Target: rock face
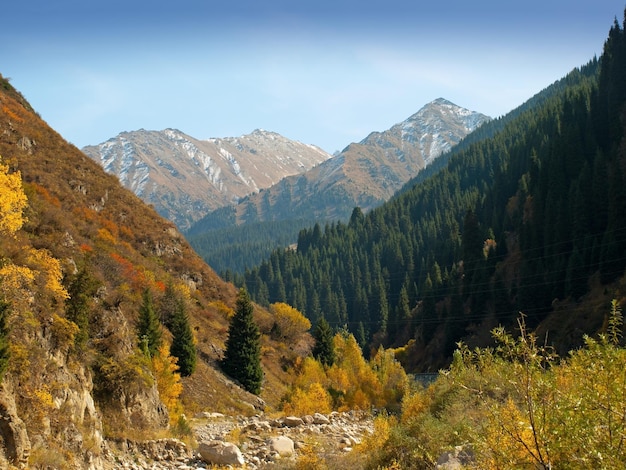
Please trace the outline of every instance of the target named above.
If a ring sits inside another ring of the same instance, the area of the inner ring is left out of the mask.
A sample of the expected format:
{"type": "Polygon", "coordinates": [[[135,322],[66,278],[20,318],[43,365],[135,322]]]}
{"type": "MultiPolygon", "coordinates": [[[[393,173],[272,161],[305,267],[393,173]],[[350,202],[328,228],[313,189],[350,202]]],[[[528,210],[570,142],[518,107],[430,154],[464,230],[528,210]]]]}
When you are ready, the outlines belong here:
{"type": "Polygon", "coordinates": [[[273,185],[284,177],[301,173],[332,157],[317,147],[290,140],[276,133],[260,130],[235,138],[218,138],[199,140],[174,129],[167,129],[162,131],[151,131],[141,130],[123,133],[103,143],[83,148],[83,152],[101,164],[106,171],[117,176],[122,184],[144,200],[153,205],[160,214],[177,224],[180,229],[185,230],[194,222],[212,210],[236,202],[242,197],[273,185]]]}
{"type": "Polygon", "coordinates": [[[14,399],[12,393],[7,393],[5,384],[0,389],[0,438],[4,452],[0,452],[0,466],[7,468],[11,464],[19,468],[23,468],[27,464],[31,446],[26,427],[22,419],[18,416],[14,399]]]}

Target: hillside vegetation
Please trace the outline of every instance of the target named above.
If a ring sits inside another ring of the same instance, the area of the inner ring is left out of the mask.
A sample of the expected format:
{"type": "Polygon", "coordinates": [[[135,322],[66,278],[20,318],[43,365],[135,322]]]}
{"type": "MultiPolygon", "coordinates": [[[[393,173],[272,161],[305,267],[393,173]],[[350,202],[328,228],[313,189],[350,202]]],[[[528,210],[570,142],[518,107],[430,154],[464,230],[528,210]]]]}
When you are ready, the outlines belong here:
{"type": "Polygon", "coordinates": [[[296,251],[276,251],[270,258],[238,279],[261,305],[284,300],[305,313],[314,323],[321,316],[336,328],[347,327],[367,352],[380,346],[407,346],[404,363],[412,371],[435,371],[449,362],[460,338],[472,346],[491,344],[490,330],[499,324],[514,328],[518,311],[526,313],[528,327],[550,329],[550,340],[560,353],[583,344],[583,332],[594,333],[602,327],[614,280],[623,276],[626,259],[626,198],[624,192],[626,156],[623,145],[626,60],[622,27],[616,23],[612,28],[601,59],[589,62],[534,98],[510,116],[484,126],[446,157],[447,165],[403,191],[389,203],[364,215],[357,207],[348,223],[334,223],[301,231],[296,251]]]}
{"type": "Polygon", "coordinates": [[[147,438],[188,432],[184,417],[205,410],[234,414],[251,414],[264,406],[277,407],[289,384],[285,365],[307,351],[307,340],[300,349],[291,349],[270,337],[274,317],[266,310],[254,306],[254,317],[262,332],[263,400],[245,392],[221,373],[217,362],[223,355],[229,320],[234,309],[237,289],[222,280],[196,255],[172,223],[163,219],[94,162],[65,141],[42,120],[9,81],[0,77],[0,370],[5,372],[0,387],[0,414],[7,426],[0,426],[0,468],[9,464],[64,468],[83,468],[87,460],[103,467],[107,439],[147,438]]]}

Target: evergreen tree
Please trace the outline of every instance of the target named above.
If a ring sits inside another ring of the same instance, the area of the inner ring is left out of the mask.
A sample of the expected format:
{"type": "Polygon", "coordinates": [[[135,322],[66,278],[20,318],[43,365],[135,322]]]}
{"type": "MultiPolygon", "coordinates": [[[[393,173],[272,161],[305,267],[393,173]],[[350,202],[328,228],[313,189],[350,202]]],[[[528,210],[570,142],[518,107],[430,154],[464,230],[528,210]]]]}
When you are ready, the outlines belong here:
{"type": "Polygon", "coordinates": [[[245,390],[255,394],[260,393],[263,376],[263,372],[261,368],[260,333],[253,317],[253,307],[246,290],[241,288],[237,300],[235,313],[230,322],[224,357],[221,362],[222,369],[228,375],[239,382],[245,390]]]}
{"type": "Polygon", "coordinates": [[[69,296],[66,302],[66,314],[67,318],[78,326],[79,330],[75,337],[75,344],[80,348],[86,344],[89,337],[89,319],[91,308],[92,299],[96,292],[99,286],[99,282],[93,278],[86,265],[83,263],[76,273],[68,278],[67,289],[69,296]]]}
{"type": "Polygon", "coordinates": [[[329,367],[333,365],[335,361],[334,341],[333,337],[334,337],[332,329],[324,317],[320,317],[320,318],[316,325],[314,332],[315,345],[312,352],[314,358],[323,364],[329,367]]]}
{"type": "Polygon", "coordinates": [[[179,372],[183,377],[191,375],[195,370],[197,359],[196,349],[192,330],[190,326],[189,319],[185,307],[183,299],[178,299],[178,303],[170,322],[170,330],[173,336],[170,354],[178,359],[179,372]]]}
{"type": "Polygon", "coordinates": [[[176,290],[171,280],[167,285],[163,294],[159,301],[158,308],[158,313],[160,321],[164,326],[171,330],[173,319],[179,306],[180,301],[182,300],[176,290]]]}
{"type": "Polygon", "coordinates": [[[156,355],[162,343],[162,335],[161,326],[154,307],[152,294],[149,289],[145,289],[143,293],[143,301],[139,311],[138,330],[139,345],[143,352],[151,357],[156,355]]]}
{"type": "Polygon", "coordinates": [[[8,338],[8,332],[7,319],[9,312],[9,304],[0,298],[0,383],[8,366],[10,352],[8,338]]]}

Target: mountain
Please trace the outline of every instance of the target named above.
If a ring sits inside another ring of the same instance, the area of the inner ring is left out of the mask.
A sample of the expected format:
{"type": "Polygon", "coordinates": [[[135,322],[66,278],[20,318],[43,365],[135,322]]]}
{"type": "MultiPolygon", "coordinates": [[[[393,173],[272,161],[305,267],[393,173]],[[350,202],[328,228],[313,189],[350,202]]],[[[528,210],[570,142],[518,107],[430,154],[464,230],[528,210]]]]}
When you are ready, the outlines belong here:
{"type": "Polygon", "coordinates": [[[458,106],[444,99],[440,98],[429,103],[407,119],[382,132],[373,132],[360,142],[351,144],[331,159],[301,174],[285,178],[270,188],[242,199],[234,208],[228,207],[216,210],[195,224],[188,232],[191,236],[217,228],[253,222],[297,219],[324,220],[347,219],[355,205],[367,211],[387,200],[411,178],[443,153],[449,150],[468,134],[491,119],[484,115],[458,106]]]}
{"type": "Polygon", "coordinates": [[[500,324],[514,331],[519,311],[524,313],[526,326],[542,335],[561,355],[584,344],[583,335],[601,333],[613,295],[623,304],[626,233],[625,123],[626,92],[623,86],[626,57],[625,36],[617,25],[608,39],[603,56],[574,71],[505,118],[485,124],[477,132],[490,136],[453,149],[446,157],[446,165],[366,215],[356,208],[348,222],[317,226],[300,232],[296,250],[276,250],[270,257],[238,279],[261,304],[283,299],[305,313],[314,324],[322,316],[337,329],[348,328],[366,351],[375,351],[379,345],[401,347],[405,365],[413,371],[436,371],[448,364],[459,340],[472,347],[490,345],[490,330],[500,324]]]}
{"type": "MultiPolygon", "coordinates": [[[[251,415],[263,402],[244,391],[221,373],[217,364],[224,350],[229,319],[235,307],[237,291],[232,284],[225,283],[197,256],[171,221],[166,220],[96,163],[50,128],[9,81],[0,76],[0,417],[0,468],[119,468],[119,444],[162,437],[186,424],[182,407],[187,413],[205,410],[251,415]],[[156,355],[144,348],[146,335],[141,334],[140,313],[153,309],[161,315],[175,304],[181,316],[167,328],[159,324],[164,344],[174,343],[174,329],[188,321],[198,358],[195,372],[181,380],[174,375],[175,359],[163,348],[156,355]]],[[[273,323],[269,312],[255,305],[254,314],[262,333],[265,380],[261,399],[276,407],[288,384],[284,365],[294,359],[286,357],[268,335],[273,323]]]]}
{"type": "Polygon", "coordinates": [[[198,140],[174,129],[167,129],[162,131],[141,130],[123,133],[101,144],[82,148],[83,152],[101,164],[107,172],[116,175],[124,186],[155,207],[158,213],[172,221],[184,230],[208,212],[223,206],[235,203],[244,196],[270,186],[287,176],[301,173],[332,157],[317,147],[290,140],[278,134],[258,129],[249,134],[238,137],[198,140]]]}

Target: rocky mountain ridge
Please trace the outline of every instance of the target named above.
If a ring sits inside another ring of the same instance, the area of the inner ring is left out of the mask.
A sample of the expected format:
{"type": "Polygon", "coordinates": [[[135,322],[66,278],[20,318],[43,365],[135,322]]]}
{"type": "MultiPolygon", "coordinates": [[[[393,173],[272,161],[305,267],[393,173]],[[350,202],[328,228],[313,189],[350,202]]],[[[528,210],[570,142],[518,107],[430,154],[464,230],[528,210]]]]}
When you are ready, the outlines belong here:
{"type": "Polygon", "coordinates": [[[269,189],[250,195],[243,199],[233,208],[218,209],[195,224],[189,233],[197,234],[207,230],[250,222],[299,218],[324,220],[347,219],[356,205],[367,211],[387,200],[422,169],[443,153],[449,150],[483,123],[491,119],[487,116],[456,105],[441,97],[422,107],[419,111],[384,132],[373,132],[361,141],[349,145],[337,155],[302,174],[287,177],[269,189]]]}
{"type": "Polygon", "coordinates": [[[244,196],[275,184],[284,177],[301,173],[332,157],[317,147],[290,140],[276,133],[258,129],[249,134],[238,137],[214,138],[202,141],[175,129],[152,131],[141,129],[133,132],[123,132],[103,143],[82,148],[83,152],[101,164],[108,173],[116,175],[122,184],[155,208],[161,215],[176,223],[179,228],[185,229],[208,212],[222,206],[235,203],[244,196]]]}

